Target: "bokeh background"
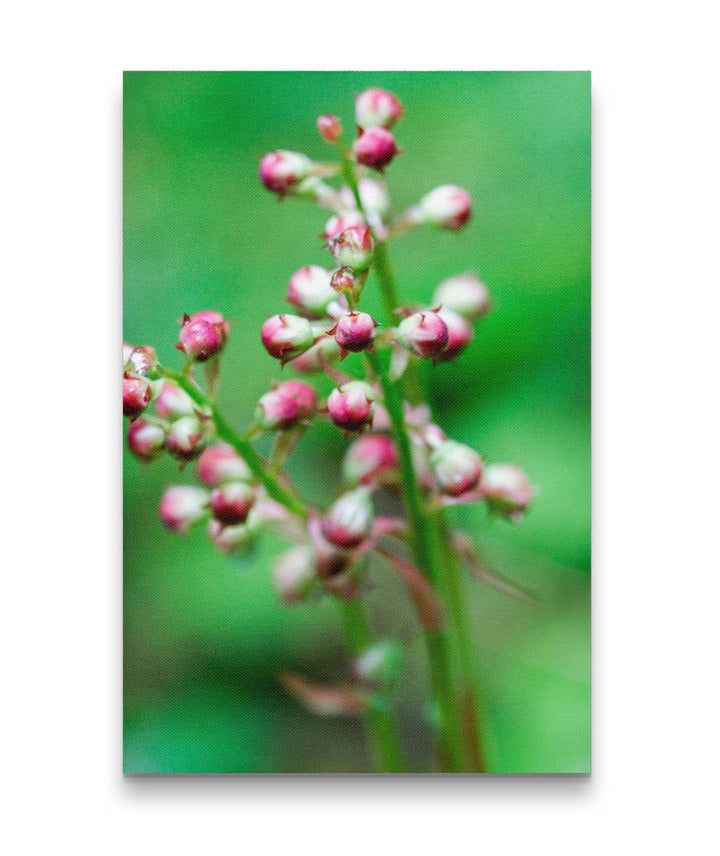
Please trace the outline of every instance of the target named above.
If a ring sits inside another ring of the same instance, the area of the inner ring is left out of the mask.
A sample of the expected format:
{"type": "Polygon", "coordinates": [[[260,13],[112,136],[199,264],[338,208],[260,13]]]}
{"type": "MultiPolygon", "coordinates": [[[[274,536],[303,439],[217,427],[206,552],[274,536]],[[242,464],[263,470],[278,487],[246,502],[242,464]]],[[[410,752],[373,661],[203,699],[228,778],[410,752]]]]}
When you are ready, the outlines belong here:
{"type": "MultiPolygon", "coordinates": [[[[540,490],[533,508],[520,526],[490,519],[481,505],[454,510],[453,516],[476,539],[490,565],[534,590],[541,602],[528,606],[468,578],[484,692],[488,763],[492,771],[508,773],[587,772],[590,764],[590,74],[579,72],[457,73],[128,73],[124,85],[124,336],[134,344],[152,343],[165,363],[179,366],[182,360],[173,347],[182,313],[213,307],[236,321],[224,360],[220,406],[238,427],[248,424],[256,401],[280,371],[260,344],[260,326],[267,316],[282,310],[288,276],[304,264],[330,262],[317,237],[328,215],[297,199],[280,203],[263,189],[257,177],[258,158],[272,148],[290,148],[324,160],[331,155],[314,127],[317,114],[335,112],[351,130],[354,95],[371,85],[394,90],[407,109],[395,136],[405,151],[386,172],[397,212],[441,182],[466,186],[475,201],[472,221],[458,234],[418,230],[392,247],[399,288],[406,301],[427,301],[439,279],[472,268],[493,292],[494,311],[478,325],[476,340],[456,362],[426,370],[425,379],[441,426],[494,461],[512,461],[524,467],[540,490]]],[[[125,771],[129,773],[360,772],[370,769],[361,723],[351,718],[317,719],[280,690],[274,675],[287,667],[323,681],[344,678],[347,667],[335,606],[328,601],[289,608],[281,606],[270,582],[270,565],[284,544],[267,537],[242,560],[230,560],[213,551],[201,530],[183,539],[162,530],[157,517],[157,499],[167,483],[192,480],[167,459],[145,468],[126,454],[124,465],[124,559],[125,771]]],[[[371,569],[376,630],[406,641],[408,661],[398,701],[408,766],[417,773],[432,769],[431,736],[424,709],[427,687],[422,648],[405,594],[379,566],[371,569]]],[[[291,473],[314,500],[327,503],[334,495],[345,441],[332,426],[316,425],[303,439],[291,462],[291,473]]],[[[379,313],[380,304],[369,283],[362,300],[379,313]]]]}

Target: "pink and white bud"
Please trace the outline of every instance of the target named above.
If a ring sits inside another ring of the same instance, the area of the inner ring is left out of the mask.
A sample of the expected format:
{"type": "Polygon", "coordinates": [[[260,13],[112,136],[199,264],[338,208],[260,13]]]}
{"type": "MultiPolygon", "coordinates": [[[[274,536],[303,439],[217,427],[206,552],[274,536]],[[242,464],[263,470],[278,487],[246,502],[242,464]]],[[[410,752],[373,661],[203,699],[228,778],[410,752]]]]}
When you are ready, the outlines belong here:
{"type": "Polygon", "coordinates": [[[202,450],[204,439],[204,432],[200,422],[195,416],[184,416],[174,421],[171,425],[166,438],[166,446],[172,455],[182,460],[189,460],[199,455],[202,450]]]}
{"type": "Polygon", "coordinates": [[[313,330],[308,320],[292,314],[281,314],[270,317],[262,326],[262,343],[270,355],[284,362],[296,356],[309,348],[315,342],[315,336],[313,330]]]}
{"type": "Polygon", "coordinates": [[[338,116],[327,114],[319,116],[316,123],[319,132],[323,139],[330,143],[335,142],[342,133],[342,126],[338,116]]]}
{"type": "Polygon", "coordinates": [[[124,416],[134,418],[140,415],[147,407],[152,397],[152,389],[150,385],[144,378],[138,377],[131,377],[125,376],[123,379],[123,412],[124,416]]]}
{"type": "Polygon", "coordinates": [[[326,316],[329,304],[336,300],[337,296],[331,285],[331,272],[319,266],[313,265],[308,265],[295,272],[290,278],[286,300],[297,308],[301,315],[308,318],[320,318],[326,316]]]}
{"type": "Polygon", "coordinates": [[[375,395],[371,387],[363,381],[350,381],[333,390],[328,399],[327,405],[329,413],[333,421],[337,426],[346,430],[359,430],[372,422],[374,406],[375,395]]]}
{"type": "Polygon", "coordinates": [[[353,152],[358,163],[375,169],[381,170],[391,162],[396,154],[402,152],[396,145],[394,137],[391,132],[381,127],[372,127],[362,132],[353,145],[353,152]]]}
{"type": "Polygon", "coordinates": [[[246,524],[229,525],[225,525],[215,518],[211,518],[208,522],[207,534],[209,538],[216,548],[222,553],[228,555],[248,545],[252,540],[253,534],[246,524]]]}
{"type": "Polygon", "coordinates": [[[275,388],[283,393],[282,394],[295,400],[298,406],[300,418],[304,420],[312,418],[315,414],[317,410],[317,394],[314,388],[305,382],[295,379],[282,382],[275,388]]]}
{"type": "Polygon", "coordinates": [[[185,416],[193,416],[196,411],[196,407],[193,401],[187,393],[176,384],[165,381],[159,393],[155,403],[155,410],[158,415],[169,420],[173,420],[185,416]]]}
{"type": "Polygon", "coordinates": [[[330,508],[321,523],[321,532],[325,539],[333,545],[342,549],[351,549],[357,546],[370,534],[374,518],[374,512],[370,489],[361,486],[341,496],[330,508]]]}
{"type": "Polygon", "coordinates": [[[355,104],[355,117],[357,126],[361,129],[377,127],[389,128],[400,118],[403,112],[403,108],[400,102],[394,94],[386,90],[378,88],[369,88],[356,97],[355,104]]]}
{"type": "Polygon", "coordinates": [[[344,458],[342,468],[344,478],[351,484],[369,485],[391,481],[396,474],[398,463],[397,451],[391,438],[384,434],[367,434],[356,439],[349,447],[344,458]]]}
{"type": "Polygon", "coordinates": [[[372,348],[377,323],[369,314],[362,312],[350,312],[339,319],[335,328],[335,339],[343,351],[358,352],[372,348]]]}
{"type": "Polygon", "coordinates": [[[250,481],[252,477],[251,471],[245,462],[229,444],[219,443],[208,447],[202,452],[197,461],[197,471],[199,479],[210,487],[216,487],[224,483],[240,481],[250,481]]]}
{"type": "Polygon", "coordinates": [[[491,309],[491,302],[488,288],[472,273],[466,273],[444,279],[437,287],[433,297],[433,304],[452,311],[462,316],[472,324],[486,314],[491,309]]]}
{"type": "Polygon", "coordinates": [[[212,492],[210,496],[210,505],[215,519],[226,525],[233,525],[244,523],[254,503],[256,492],[254,487],[244,482],[232,482],[216,488],[212,492]]]}
{"type": "Polygon", "coordinates": [[[453,311],[442,306],[438,311],[438,313],[446,325],[448,333],[448,337],[446,346],[436,359],[444,361],[451,360],[461,352],[472,341],[474,334],[473,328],[470,324],[464,317],[453,311]]]}
{"type": "Polygon", "coordinates": [[[301,544],[293,547],[281,555],[275,563],[273,570],[273,580],[275,588],[285,604],[291,605],[300,602],[306,598],[316,577],[312,548],[310,544],[301,544]]]}
{"type": "Polygon", "coordinates": [[[481,483],[482,493],[487,499],[490,510],[514,521],[518,520],[529,505],[534,495],[534,490],[523,470],[516,465],[508,464],[491,464],[484,468],[481,483]]]}
{"type": "Polygon", "coordinates": [[[331,364],[341,358],[341,351],[337,343],[333,337],[324,337],[313,346],[300,355],[293,359],[290,364],[295,370],[303,374],[314,374],[324,371],[324,364],[331,364]]]}
{"type": "Polygon", "coordinates": [[[315,414],[317,407],[317,396],[315,390],[308,384],[298,380],[290,380],[280,384],[269,392],[262,396],[258,403],[256,411],[256,418],[261,428],[268,430],[284,430],[295,426],[301,421],[308,420],[315,414]]]}
{"type": "Polygon", "coordinates": [[[123,370],[133,374],[143,376],[155,370],[158,364],[158,359],[154,348],[148,345],[135,347],[123,342],[123,370]]]}
{"type": "Polygon", "coordinates": [[[350,210],[339,215],[332,216],[326,223],[324,234],[328,240],[337,236],[344,231],[353,226],[365,226],[366,223],[361,213],[357,211],[350,210]]]}
{"type": "Polygon", "coordinates": [[[439,228],[454,230],[460,228],[466,224],[470,218],[472,205],[471,196],[463,189],[454,185],[443,185],[434,189],[422,198],[416,209],[413,209],[413,217],[416,221],[428,223],[439,228]]]}
{"type": "Polygon", "coordinates": [[[430,490],[434,487],[435,481],[430,461],[430,455],[426,447],[415,442],[413,442],[411,446],[412,463],[416,478],[421,488],[426,491],[430,490]]]}
{"type": "Polygon", "coordinates": [[[447,345],[448,339],[448,329],[445,322],[436,310],[427,310],[413,314],[402,320],[397,329],[397,340],[406,348],[420,357],[426,357],[437,359],[447,345]]]}
{"type": "Polygon", "coordinates": [[[430,423],[422,426],[421,431],[422,438],[426,444],[428,446],[432,449],[436,448],[447,440],[447,434],[436,424],[430,423]]]}
{"type": "MultiPolygon", "coordinates": [[[[390,198],[385,183],[372,177],[362,177],[358,183],[359,194],[363,209],[369,216],[375,216],[382,219],[390,212],[390,198]]],[[[344,186],[340,192],[341,201],[349,212],[358,213],[353,211],[356,207],[355,197],[350,187],[344,186]]]]}
{"type": "Polygon", "coordinates": [[[260,179],[268,190],[283,195],[296,191],[300,183],[311,174],[314,167],[313,162],[304,154],[283,150],[276,150],[265,155],[260,162],[259,171],[260,179]]]}
{"type": "Polygon", "coordinates": [[[129,451],[136,457],[143,461],[149,461],[156,457],[163,447],[166,434],[162,427],[138,418],[129,424],[127,435],[127,443],[129,451]]]}
{"type": "Polygon", "coordinates": [[[222,341],[223,347],[229,338],[230,328],[230,322],[225,318],[223,314],[215,310],[206,309],[193,313],[190,317],[190,321],[202,320],[216,327],[222,341]]]}
{"type": "Polygon", "coordinates": [[[451,440],[446,440],[438,445],[431,453],[430,460],[438,484],[442,492],[451,496],[459,496],[477,487],[482,474],[483,462],[479,454],[467,445],[451,440]]]}
{"type": "Polygon", "coordinates": [[[176,485],[168,488],[161,497],[159,508],[160,517],[164,525],[170,530],[186,534],[194,524],[198,522],[206,516],[209,497],[207,491],[199,487],[188,485],[176,485]]]}
{"type": "Polygon", "coordinates": [[[224,335],[221,327],[202,318],[194,318],[186,315],[183,320],[179,337],[179,341],[175,346],[180,350],[192,361],[203,362],[220,353],[225,343],[224,335]]]}
{"type": "Polygon", "coordinates": [[[362,271],[368,268],[372,262],[373,252],[373,243],[370,231],[366,226],[351,226],[329,240],[328,245],[333,256],[338,265],[342,267],[347,266],[352,268],[356,271],[362,271]]]}

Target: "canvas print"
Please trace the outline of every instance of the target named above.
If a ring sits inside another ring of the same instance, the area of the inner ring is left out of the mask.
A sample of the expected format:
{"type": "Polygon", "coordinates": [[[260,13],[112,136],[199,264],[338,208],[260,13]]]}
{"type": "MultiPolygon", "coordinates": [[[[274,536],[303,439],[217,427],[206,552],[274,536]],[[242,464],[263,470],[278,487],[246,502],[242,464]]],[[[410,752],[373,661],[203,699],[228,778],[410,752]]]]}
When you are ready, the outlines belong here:
{"type": "Polygon", "coordinates": [[[124,80],[124,771],[129,774],[361,773],[468,774],[588,774],[590,761],[590,75],[584,72],[222,72],[126,72],[124,80]]]}

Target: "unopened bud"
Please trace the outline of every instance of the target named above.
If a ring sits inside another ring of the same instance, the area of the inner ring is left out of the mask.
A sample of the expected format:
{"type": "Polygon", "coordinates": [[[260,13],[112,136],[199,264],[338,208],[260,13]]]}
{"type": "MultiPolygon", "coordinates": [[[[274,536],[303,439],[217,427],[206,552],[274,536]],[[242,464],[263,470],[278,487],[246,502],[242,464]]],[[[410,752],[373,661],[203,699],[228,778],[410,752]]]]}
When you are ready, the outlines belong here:
{"type": "Polygon", "coordinates": [[[123,415],[132,418],[139,416],[147,407],[152,397],[152,389],[148,381],[140,377],[129,377],[123,377],[123,415]]]}
{"type": "Polygon", "coordinates": [[[341,358],[341,351],[337,343],[333,337],[328,336],[323,338],[310,348],[300,355],[291,360],[290,365],[297,371],[303,374],[312,374],[321,372],[325,369],[325,364],[331,364],[341,358]]]}
{"type": "Polygon", "coordinates": [[[466,273],[444,279],[437,287],[433,297],[433,304],[457,313],[473,323],[489,311],[491,304],[489,292],[486,286],[473,273],[466,273]]]}
{"type": "Polygon", "coordinates": [[[172,455],[182,460],[189,460],[195,457],[201,452],[204,438],[203,429],[199,420],[193,416],[185,416],[178,419],[171,424],[166,440],[166,446],[172,455]]]}
{"type": "Polygon", "coordinates": [[[362,271],[368,268],[372,262],[373,252],[373,243],[370,231],[366,226],[351,226],[329,240],[328,245],[333,256],[339,266],[348,266],[357,271],[362,271]]]}
{"type": "Polygon", "coordinates": [[[448,333],[447,343],[444,349],[436,358],[443,361],[452,359],[456,356],[472,341],[474,333],[473,329],[469,322],[463,317],[457,313],[442,306],[438,311],[438,313],[446,325],[448,333]]]}
{"type": "Polygon", "coordinates": [[[372,421],[375,395],[371,387],[363,381],[350,381],[333,390],[328,399],[327,405],[329,413],[333,421],[337,426],[346,430],[358,430],[364,427],[372,421]]]}
{"type": "Polygon", "coordinates": [[[155,403],[155,410],[158,415],[169,420],[173,420],[183,416],[191,416],[195,414],[195,404],[188,394],[176,384],[168,382],[164,382],[155,403]]]}
{"type": "Polygon", "coordinates": [[[259,174],[262,182],[268,190],[282,195],[296,191],[301,181],[309,176],[314,166],[313,162],[304,154],[283,150],[276,150],[264,156],[259,167],[259,174]]]}
{"type": "Polygon", "coordinates": [[[246,547],[252,542],[253,534],[246,524],[229,525],[225,525],[215,518],[211,518],[208,522],[208,536],[216,548],[222,553],[228,555],[242,548],[246,547]]]}
{"type": "Polygon", "coordinates": [[[186,315],[183,320],[178,341],[176,347],[180,350],[192,361],[204,362],[220,353],[224,345],[226,337],[220,325],[211,322],[201,317],[193,317],[186,315]]]}
{"type": "Polygon", "coordinates": [[[191,527],[206,515],[209,496],[207,492],[201,488],[189,485],[176,485],[168,488],[161,497],[159,511],[162,522],[170,530],[183,533],[187,533],[191,527]]]}
{"type": "Polygon", "coordinates": [[[316,407],[316,395],[313,388],[301,381],[292,380],[280,384],[260,398],[256,411],[256,419],[261,428],[268,430],[284,430],[293,427],[302,420],[310,418],[314,414],[316,407]]]}
{"type": "Polygon", "coordinates": [[[355,116],[357,126],[362,129],[377,127],[389,128],[401,117],[403,110],[401,103],[394,94],[386,90],[378,88],[369,88],[360,94],[355,101],[355,116]]]}
{"type": "Polygon", "coordinates": [[[262,326],[262,343],[270,355],[285,362],[303,352],[313,344],[315,339],[313,330],[308,320],[292,314],[281,314],[270,317],[262,326]]]}
{"type": "Polygon", "coordinates": [[[404,319],[397,328],[397,336],[399,343],[420,357],[437,358],[447,345],[448,339],[448,330],[445,323],[437,311],[431,310],[415,313],[404,319]]]}
{"type": "Polygon", "coordinates": [[[339,119],[336,115],[320,115],[317,120],[317,127],[320,134],[327,142],[331,143],[335,142],[342,132],[342,127],[339,119]]]}
{"type": "Polygon", "coordinates": [[[348,266],[343,266],[333,273],[331,279],[331,286],[335,292],[338,292],[344,295],[353,294],[355,289],[355,277],[353,269],[348,266]]]}
{"type": "Polygon", "coordinates": [[[359,545],[370,533],[374,517],[374,512],[369,488],[359,487],[354,490],[343,495],[333,504],[323,519],[321,525],[321,531],[326,540],[337,547],[344,549],[350,549],[359,545]]]}
{"type": "Polygon", "coordinates": [[[369,485],[375,483],[381,483],[395,474],[398,464],[398,458],[395,446],[391,438],[384,434],[367,434],[356,439],[349,447],[345,455],[342,468],[345,479],[351,484],[369,485]]]}
{"type": "Polygon", "coordinates": [[[482,475],[481,486],[483,494],[486,498],[491,511],[505,516],[514,521],[518,520],[529,505],[534,495],[534,490],[523,470],[515,465],[509,464],[492,464],[485,467],[482,475]]]}
{"type": "Polygon", "coordinates": [[[210,497],[210,505],[214,517],[224,525],[236,525],[245,521],[255,500],[255,488],[245,482],[233,482],[214,489],[210,497]]]}
{"type": "Polygon", "coordinates": [[[231,445],[223,443],[218,443],[206,448],[199,457],[197,461],[197,469],[198,477],[208,486],[215,487],[225,483],[239,481],[250,481],[251,473],[246,463],[238,454],[231,445]]]}
{"type": "Polygon", "coordinates": [[[308,318],[320,318],[326,316],[329,304],[336,300],[337,296],[330,284],[331,280],[331,272],[321,267],[314,265],[308,265],[295,272],[290,279],[286,300],[297,308],[300,314],[308,318]]]}
{"type": "Polygon", "coordinates": [[[347,229],[353,226],[365,226],[366,223],[361,213],[357,211],[350,210],[342,214],[333,216],[327,221],[324,234],[328,240],[337,236],[347,229]]]}
{"type": "Polygon", "coordinates": [[[277,560],[273,569],[273,581],[276,589],[285,604],[294,604],[303,601],[309,592],[316,577],[312,549],[309,544],[300,544],[283,553],[277,560]]]}
{"type": "Polygon", "coordinates": [[[459,496],[477,487],[481,477],[483,462],[477,452],[467,445],[451,440],[445,440],[432,451],[430,458],[434,473],[442,492],[451,496],[459,496]]]}
{"type": "Polygon", "coordinates": [[[422,198],[416,209],[413,209],[413,218],[418,221],[428,223],[437,227],[452,230],[459,229],[467,223],[470,217],[472,204],[469,194],[463,189],[454,185],[444,185],[434,189],[422,198]]]}
{"type": "Polygon", "coordinates": [[[158,359],[154,348],[148,345],[135,347],[123,342],[123,358],[124,370],[134,374],[143,376],[153,372],[158,364],[158,359]]]}
{"type": "Polygon", "coordinates": [[[353,152],[358,163],[376,169],[381,170],[391,162],[396,154],[402,151],[397,148],[393,134],[381,127],[371,127],[360,135],[353,145],[353,152]]]}
{"type": "Polygon", "coordinates": [[[127,434],[127,442],[128,448],[133,455],[143,461],[149,461],[156,457],[163,447],[165,440],[165,431],[161,427],[137,417],[129,426],[127,434]]]}
{"type": "Polygon", "coordinates": [[[335,330],[335,338],[338,344],[344,351],[359,352],[371,348],[374,340],[377,323],[369,314],[362,312],[351,312],[339,318],[335,330]]]}
{"type": "Polygon", "coordinates": [[[190,317],[190,321],[201,320],[208,322],[217,329],[224,347],[229,337],[230,329],[230,322],[225,318],[223,314],[215,310],[206,309],[193,313],[190,317]]]}

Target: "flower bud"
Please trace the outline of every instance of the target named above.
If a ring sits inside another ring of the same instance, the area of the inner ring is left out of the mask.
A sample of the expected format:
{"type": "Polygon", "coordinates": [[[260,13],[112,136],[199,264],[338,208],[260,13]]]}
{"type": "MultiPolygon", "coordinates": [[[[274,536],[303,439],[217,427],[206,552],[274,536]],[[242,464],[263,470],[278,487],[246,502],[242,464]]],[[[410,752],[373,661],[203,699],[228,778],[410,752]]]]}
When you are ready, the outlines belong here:
{"type": "Polygon", "coordinates": [[[344,351],[359,352],[372,347],[377,323],[369,314],[362,312],[350,312],[339,319],[335,328],[335,338],[338,344],[344,351]]]}
{"type": "Polygon", "coordinates": [[[473,328],[467,320],[457,313],[449,309],[442,307],[437,311],[439,315],[446,324],[448,335],[447,343],[442,352],[438,355],[437,359],[445,361],[455,357],[472,341],[474,334],[473,328]]]}
{"type": "Polygon", "coordinates": [[[283,430],[293,427],[299,420],[299,407],[292,397],[285,396],[275,388],[260,398],[256,407],[255,416],[258,425],[265,430],[283,430]]]}
{"type": "Polygon", "coordinates": [[[320,115],[317,120],[317,127],[319,132],[323,139],[330,143],[335,142],[342,132],[342,128],[341,123],[338,117],[334,115],[320,115]]]}
{"type": "Polygon", "coordinates": [[[472,324],[488,312],[490,308],[490,298],[488,288],[473,273],[466,273],[444,279],[437,287],[434,294],[432,303],[444,309],[448,309],[462,316],[472,324]]]}
{"type": "Polygon", "coordinates": [[[348,266],[344,266],[335,271],[332,275],[331,280],[331,286],[335,292],[338,292],[344,295],[349,294],[353,294],[355,289],[355,277],[353,269],[348,266]]]}
{"type": "Polygon", "coordinates": [[[382,640],[368,648],[358,657],[353,666],[353,672],[358,679],[382,688],[392,685],[401,674],[404,657],[402,645],[391,640],[382,640]]]}
{"type": "Polygon", "coordinates": [[[199,457],[197,463],[197,471],[199,479],[211,487],[216,487],[224,483],[230,482],[251,480],[251,473],[246,463],[238,454],[231,445],[223,443],[218,443],[206,448],[199,457]]]}
{"type": "Polygon", "coordinates": [[[196,410],[194,402],[187,393],[176,384],[165,381],[157,398],[155,404],[155,410],[158,415],[169,420],[173,420],[183,416],[193,416],[196,410]]]}
{"type": "Polygon", "coordinates": [[[325,227],[325,236],[328,240],[339,235],[344,231],[352,226],[366,226],[364,218],[361,213],[357,211],[350,210],[339,215],[335,215],[328,220],[325,227]]]}
{"type": "Polygon", "coordinates": [[[225,525],[236,525],[245,521],[255,500],[255,488],[245,482],[232,482],[216,488],[212,492],[210,496],[210,505],[214,518],[225,525]]]}
{"type": "Polygon", "coordinates": [[[212,323],[204,318],[193,317],[186,315],[183,320],[179,337],[179,341],[176,345],[190,360],[203,362],[220,353],[224,345],[225,340],[223,332],[218,324],[212,323]]]}
{"type": "Polygon", "coordinates": [[[349,447],[345,455],[342,468],[344,477],[350,484],[358,484],[367,485],[383,482],[395,474],[398,464],[398,458],[395,446],[391,438],[384,434],[368,434],[359,437],[349,447]]]}
{"type": "Polygon", "coordinates": [[[313,330],[308,320],[292,314],[281,314],[270,317],[262,326],[262,343],[270,355],[285,362],[303,352],[313,344],[315,339],[313,330]]]}
{"type": "Polygon", "coordinates": [[[176,485],[168,488],[161,497],[159,511],[162,522],[170,530],[186,534],[192,526],[204,517],[207,512],[208,494],[204,489],[189,485],[176,485]]]}
{"type": "Polygon", "coordinates": [[[512,464],[491,464],[485,468],[482,475],[481,486],[483,494],[486,498],[491,511],[505,516],[514,521],[518,520],[529,505],[534,495],[533,489],[526,475],[522,469],[512,464]]]}
{"type": "Polygon", "coordinates": [[[422,198],[413,215],[418,221],[428,223],[437,227],[454,230],[463,227],[468,221],[471,214],[471,199],[466,190],[454,185],[444,185],[434,189],[422,198]]]}
{"type": "Polygon", "coordinates": [[[467,445],[451,440],[446,440],[438,445],[431,453],[430,460],[436,478],[442,492],[451,496],[459,496],[476,487],[480,481],[483,463],[477,452],[467,445]]]}
{"type": "Polygon", "coordinates": [[[337,296],[330,284],[331,280],[331,273],[324,268],[314,265],[308,265],[295,272],[290,279],[286,300],[297,308],[300,314],[308,318],[320,318],[326,316],[329,304],[336,300],[337,296]]]}
{"type": "Polygon", "coordinates": [[[310,419],[315,415],[317,408],[317,395],[315,389],[311,386],[303,381],[292,379],[281,383],[276,387],[276,391],[278,391],[285,396],[293,399],[297,404],[299,412],[299,418],[303,420],[310,419]]]}
{"type": "Polygon", "coordinates": [[[152,396],[152,390],[150,385],[144,378],[123,376],[123,415],[134,418],[142,413],[147,408],[152,396]]]}
{"type": "Polygon", "coordinates": [[[355,101],[355,116],[357,126],[362,129],[377,127],[389,128],[400,118],[403,112],[402,105],[395,95],[388,91],[378,88],[369,88],[360,94],[355,101]]]}
{"type": "Polygon", "coordinates": [[[312,549],[309,544],[301,544],[291,548],[278,558],[273,569],[273,580],[275,588],[285,604],[295,604],[305,599],[316,577],[312,549]]]}
{"type": "Polygon", "coordinates": [[[148,345],[135,347],[123,342],[123,358],[124,370],[134,374],[143,376],[154,371],[158,364],[158,359],[154,348],[148,345]]]}
{"type": "Polygon", "coordinates": [[[369,488],[359,487],[352,491],[344,494],[333,504],[321,522],[321,532],[325,539],[335,546],[344,549],[350,549],[359,545],[370,533],[374,517],[374,512],[369,488]]]}
{"type": "Polygon", "coordinates": [[[312,374],[321,372],[325,369],[323,363],[330,364],[338,360],[341,356],[341,351],[337,343],[333,337],[324,337],[314,345],[303,353],[291,360],[290,365],[297,371],[303,374],[312,374]]]}
{"type": "Polygon", "coordinates": [[[253,534],[246,524],[229,525],[225,525],[215,518],[211,518],[208,522],[207,534],[214,546],[222,553],[228,555],[243,547],[247,546],[252,542],[253,534]]]}
{"type": "Polygon", "coordinates": [[[370,231],[366,226],[351,226],[338,235],[330,239],[328,243],[331,253],[340,267],[348,266],[357,271],[362,271],[368,268],[372,262],[373,250],[373,243],[370,231]]]}
{"type": "Polygon", "coordinates": [[[371,387],[363,381],[350,381],[333,390],[328,399],[327,405],[329,413],[333,421],[337,426],[346,430],[359,430],[372,421],[375,395],[371,387]]]}
{"type": "Polygon", "coordinates": [[[230,328],[230,324],[221,312],[207,309],[193,313],[190,317],[190,321],[202,320],[207,322],[216,327],[222,341],[223,347],[229,338],[230,328]]]}
{"type": "Polygon", "coordinates": [[[375,169],[381,170],[391,162],[396,154],[402,151],[397,148],[393,134],[381,127],[373,127],[362,132],[353,145],[353,152],[358,163],[375,169]]]}
{"type": "Polygon", "coordinates": [[[203,431],[200,421],[194,416],[185,416],[178,419],[171,424],[166,440],[166,446],[172,455],[182,460],[189,460],[197,456],[201,452],[203,441],[203,431]]]}
{"type": "Polygon", "coordinates": [[[399,343],[420,357],[429,357],[435,359],[446,347],[448,340],[448,327],[436,310],[427,310],[422,312],[415,313],[404,319],[397,328],[397,336],[399,343]]]}
{"type": "Polygon", "coordinates": [[[143,461],[150,461],[161,451],[165,441],[165,431],[159,426],[139,418],[130,423],[127,434],[127,442],[128,448],[133,455],[143,461]]]}
{"type": "Polygon", "coordinates": [[[268,190],[283,195],[298,190],[298,184],[304,179],[309,176],[314,166],[313,162],[304,154],[282,150],[276,150],[264,156],[261,161],[259,168],[259,174],[262,182],[268,190]]]}
{"type": "MultiPolygon", "coordinates": [[[[386,185],[378,179],[370,177],[359,178],[358,186],[361,203],[364,211],[370,216],[375,216],[381,219],[390,212],[390,200],[386,185]]],[[[350,187],[344,186],[340,192],[341,201],[350,213],[359,213],[352,210],[356,208],[356,202],[354,194],[350,187]]]]}

